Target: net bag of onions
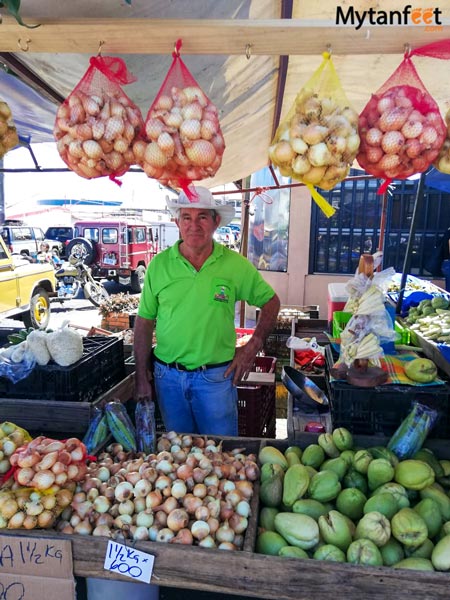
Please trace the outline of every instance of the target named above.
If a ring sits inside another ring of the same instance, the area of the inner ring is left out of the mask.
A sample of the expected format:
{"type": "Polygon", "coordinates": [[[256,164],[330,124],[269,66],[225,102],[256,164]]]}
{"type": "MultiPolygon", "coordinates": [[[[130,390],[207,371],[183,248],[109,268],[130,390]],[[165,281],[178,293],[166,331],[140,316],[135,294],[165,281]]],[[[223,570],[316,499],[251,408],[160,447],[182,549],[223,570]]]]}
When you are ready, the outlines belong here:
{"type": "Polygon", "coordinates": [[[125,173],[136,161],[132,149],[133,143],[143,130],[143,120],[140,110],[123,91],[121,86],[137,80],[129,73],[123,60],[118,58],[96,56],[90,58],[90,66],[78,84],[58,109],[55,122],[54,133],[59,154],[69,168],[80,176],[88,179],[108,176],[112,179],[125,173]]]}
{"type": "Polygon", "coordinates": [[[402,62],[390,77],[369,100],[359,117],[359,130],[361,145],[357,158],[358,163],[368,173],[384,180],[378,191],[380,194],[385,192],[392,179],[404,179],[418,173],[424,173],[438,156],[446,135],[447,129],[439,111],[439,107],[428,92],[420,78],[410,57],[412,53],[407,51],[402,62]]]}
{"type": "Polygon", "coordinates": [[[180,57],[181,40],[178,40],[173,55],[173,61],[157,95],[148,112],[145,122],[145,141],[136,141],[133,148],[138,163],[149,177],[157,179],[161,184],[184,190],[190,198],[189,183],[214,176],[221,165],[225,144],[219,123],[218,110],[202,90],[180,57]]]}
{"type": "Polygon", "coordinates": [[[359,137],[357,129],[358,114],[349,104],[340,82],[329,53],[325,51],[322,63],[298,94],[286,118],[280,123],[269,150],[269,156],[273,164],[277,166],[283,176],[291,177],[304,183],[308,186],[314,199],[328,217],[335,211],[313,187],[330,190],[346,177],[359,149],[359,137]]]}
{"type": "Polygon", "coordinates": [[[13,120],[12,113],[8,104],[0,98],[0,159],[11,149],[18,145],[19,141],[15,125],[13,120]]]}
{"type": "Polygon", "coordinates": [[[443,144],[436,159],[433,163],[433,165],[436,169],[445,174],[450,174],[450,108],[446,113],[444,118],[446,127],[446,136],[443,144]]]}

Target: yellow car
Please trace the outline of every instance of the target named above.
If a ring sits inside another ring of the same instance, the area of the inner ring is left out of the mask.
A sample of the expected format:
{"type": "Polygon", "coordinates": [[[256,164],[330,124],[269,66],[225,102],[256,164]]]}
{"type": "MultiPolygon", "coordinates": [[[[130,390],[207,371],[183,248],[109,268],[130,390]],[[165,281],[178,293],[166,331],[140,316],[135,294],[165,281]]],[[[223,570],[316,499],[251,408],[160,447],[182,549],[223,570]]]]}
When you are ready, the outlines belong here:
{"type": "Polygon", "coordinates": [[[0,319],[19,316],[27,327],[43,328],[47,327],[50,317],[50,296],[55,296],[56,281],[54,267],[50,264],[32,263],[20,256],[10,254],[1,236],[0,237],[0,319]]]}

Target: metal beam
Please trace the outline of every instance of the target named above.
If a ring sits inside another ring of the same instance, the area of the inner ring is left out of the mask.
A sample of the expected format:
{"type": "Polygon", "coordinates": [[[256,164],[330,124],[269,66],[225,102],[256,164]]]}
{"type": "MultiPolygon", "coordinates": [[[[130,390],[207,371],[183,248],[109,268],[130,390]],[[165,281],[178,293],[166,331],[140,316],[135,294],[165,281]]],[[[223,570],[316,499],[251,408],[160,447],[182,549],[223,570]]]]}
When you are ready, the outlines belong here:
{"type": "Polygon", "coordinates": [[[172,51],[176,40],[181,38],[183,42],[182,54],[225,55],[246,55],[246,49],[251,48],[251,55],[316,55],[331,46],[334,55],[363,54],[403,54],[405,42],[414,47],[450,37],[450,19],[444,18],[440,26],[420,25],[380,25],[362,26],[358,29],[353,25],[336,25],[335,21],[328,19],[227,19],[221,20],[199,19],[129,19],[123,18],[47,19],[35,18],[41,25],[36,29],[25,29],[10,17],[4,17],[0,29],[0,52],[61,53],[77,53],[96,54],[101,46],[102,53],[137,54],[166,54],[172,51]]]}

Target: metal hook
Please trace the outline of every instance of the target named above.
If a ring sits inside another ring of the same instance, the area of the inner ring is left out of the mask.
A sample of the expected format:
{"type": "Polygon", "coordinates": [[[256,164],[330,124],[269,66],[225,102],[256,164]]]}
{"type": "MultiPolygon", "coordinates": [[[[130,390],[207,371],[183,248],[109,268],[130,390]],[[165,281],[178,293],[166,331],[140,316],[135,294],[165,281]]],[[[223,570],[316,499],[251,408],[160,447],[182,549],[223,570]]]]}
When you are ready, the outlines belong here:
{"type": "Polygon", "coordinates": [[[22,40],[20,37],[17,42],[19,49],[23,51],[24,52],[28,52],[29,50],[29,44],[31,43],[31,39],[30,38],[26,38],[24,47],[23,45],[22,47],[22,40]]]}
{"type": "Polygon", "coordinates": [[[409,43],[405,43],[404,46],[404,52],[405,58],[409,58],[411,54],[411,47],[409,43]]]}
{"type": "Polygon", "coordinates": [[[250,60],[251,56],[251,54],[252,44],[246,44],[245,49],[245,53],[247,60],[250,60]]]}
{"type": "Polygon", "coordinates": [[[101,56],[102,50],[102,48],[105,43],[105,41],[101,40],[99,42],[98,53],[97,51],[97,56],[101,56]]]}
{"type": "Polygon", "coordinates": [[[331,56],[332,52],[332,48],[331,44],[327,44],[326,48],[326,52],[331,56]]]}

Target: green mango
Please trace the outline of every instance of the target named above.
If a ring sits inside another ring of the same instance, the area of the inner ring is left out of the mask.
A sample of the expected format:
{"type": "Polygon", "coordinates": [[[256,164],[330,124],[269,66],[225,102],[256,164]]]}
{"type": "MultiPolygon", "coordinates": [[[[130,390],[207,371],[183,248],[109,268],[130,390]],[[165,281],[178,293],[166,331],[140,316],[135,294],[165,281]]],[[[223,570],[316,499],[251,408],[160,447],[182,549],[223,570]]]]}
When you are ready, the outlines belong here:
{"type": "Polygon", "coordinates": [[[434,571],[433,565],[431,560],[424,558],[410,557],[402,560],[392,566],[396,569],[407,569],[425,571],[434,571]]]}
{"type": "Polygon", "coordinates": [[[376,446],[368,448],[368,450],[374,459],[383,458],[389,461],[394,468],[396,467],[399,462],[398,458],[392,451],[387,448],[383,446],[376,446]]]}
{"type": "Polygon", "coordinates": [[[259,497],[263,505],[269,507],[273,507],[275,508],[279,506],[282,500],[283,492],[283,482],[281,477],[274,471],[271,477],[263,482],[260,486],[259,497]]]}
{"type": "Polygon", "coordinates": [[[344,459],[339,457],[335,458],[331,458],[324,461],[320,467],[320,471],[326,470],[330,470],[335,472],[338,476],[339,480],[341,481],[347,472],[348,466],[344,459]]]}
{"type": "Polygon", "coordinates": [[[343,479],[342,484],[344,488],[355,488],[360,490],[363,494],[367,495],[368,491],[368,486],[366,477],[351,467],[346,474],[343,479]]]}
{"type": "Polygon", "coordinates": [[[406,547],[417,547],[424,543],[428,536],[428,531],[426,523],[418,513],[411,508],[403,508],[395,514],[391,521],[391,525],[392,535],[401,543],[406,547]]]}
{"type": "Polygon", "coordinates": [[[361,474],[366,475],[368,470],[368,467],[373,458],[369,451],[366,449],[362,450],[359,450],[355,453],[353,461],[353,468],[361,474]]]}
{"type": "Polygon", "coordinates": [[[309,482],[308,493],[309,497],[320,502],[327,502],[335,499],[341,490],[341,486],[337,474],[332,471],[327,470],[318,472],[309,482]]]}
{"type": "Polygon", "coordinates": [[[301,464],[293,464],[286,471],[283,483],[283,492],[282,501],[285,507],[291,508],[296,500],[302,498],[308,488],[310,479],[308,472],[305,466],[301,464]]]}
{"type": "Polygon", "coordinates": [[[435,569],[439,571],[450,571],[450,535],[447,535],[438,541],[433,550],[431,557],[431,561],[435,569]]]}
{"type": "Polygon", "coordinates": [[[331,510],[328,514],[319,517],[318,524],[321,537],[327,544],[331,544],[338,547],[345,552],[352,541],[352,534],[346,518],[339,511],[331,510]]]}
{"type": "Polygon", "coordinates": [[[391,537],[385,545],[380,548],[380,550],[383,560],[383,564],[386,566],[392,566],[397,563],[404,558],[405,554],[402,546],[396,539],[391,537]]]}
{"type": "Polygon", "coordinates": [[[259,525],[261,529],[271,531],[275,531],[274,520],[276,515],[280,511],[276,508],[266,506],[261,509],[259,517],[259,525]]]}
{"type": "Polygon", "coordinates": [[[355,453],[355,451],[353,450],[345,450],[341,452],[340,457],[342,459],[346,462],[347,466],[350,467],[352,466],[355,453]]]}
{"type": "Polygon", "coordinates": [[[285,471],[288,467],[288,463],[286,458],[281,451],[276,448],[272,446],[265,446],[260,449],[258,456],[259,463],[262,465],[266,463],[275,464],[279,464],[285,471]]]}
{"type": "Polygon", "coordinates": [[[317,444],[311,444],[304,449],[301,459],[303,465],[312,467],[316,469],[319,468],[322,463],[325,459],[325,453],[323,449],[317,444]]]}
{"type": "Polygon", "coordinates": [[[287,460],[289,467],[294,465],[297,464],[301,464],[301,462],[300,458],[297,453],[290,451],[289,452],[285,452],[285,456],[287,460]]]}
{"type": "Polygon", "coordinates": [[[264,531],[259,534],[256,539],[255,546],[256,553],[268,555],[277,556],[281,548],[285,547],[287,545],[287,541],[277,532],[273,531],[264,531]]]}
{"type": "Polygon", "coordinates": [[[319,541],[319,527],[317,523],[313,518],[303,514],[280,512],[275,516],[275,526],[276,530],[281,536],[287,540],[288,544],[284,545],[292,545],[307,550],[316,546],[319,541]]]}
{"type": "Polygon", "coordinates": [[[365,514],[359,521],[356,527],[355,539],[369,539],[378,547],[380,547],[387,543],[391,535],[391,526],[389,520],[379,512],[374,511],[365,514]]]}
{"type": "Polygon", "coordinates": [[[322,560],[334,562],[346,562],[346,556],[344,552],[339,548],[331,544],[324,544],[317,549],[314,553],[313,558],[317,560],[322,560]]]}
{"type": "Polygon", "coordinates": [[[393,494],[394,498],[396,499],[397,503],[399,509],[410,506],[410,501],[406,489],[401,485],[397,483],[393,482],[388,483],[384,484],[375,490],[372,494],[373,495],[380,493],[389,493],[393,494]]]}
{"type": "Polygon", "coordinates": [[[365,514],[376,511],[382,514],[389,520],[394,516],[398,510],[398,505],[394,495],[386,492],[384,493],[379,493],[372,496],[368,499],[363,508],[363,513],[365,514]]]}
{"type": "Polygon", "coordinates": [[[450,521],[450,499],[445,493],[438,489],[430,486],[420,490],[420,496],[422,499],[427,498],[431,498],[436,501],[439,507],[440,512],[444,521],[450,521]]]}
{"type": "Polygon", "coordinates": [[[313,518],[317,521],[320,517],[328,512],[328,507],[316,500],[310,499],[305,499],[303,498],[298,500],[293,504],[292,508],[292,512],[299,514],[305,514],[313,518]]]}
{"type": "Polygon", "coordinates": [[[301,459],[303,451],[300,447],[296,445],[292,445],[287,448],[284,453],[286,455],[285,456],[290,452],[296,453],[295,454],[299,457],[297,458],[301,459]]]}
{"type": "Polygon", "coordinates": [[[406,557],[410,557],[423,558],[431,559],[432,551],[433,553],[434,545],[433,543],[428,537],[420,546],[416,547],[406,547],[405,550],[406,557]]]}
{"type": "Polygon", "coordinates": [[[422,461],[410,459],[400,461],[395,470],[395,481],[406,488],[414,490],[421,490],[431,485],[435,480],[435,475],[434,471],[429,464],[422,461]]]}
{"type": "Polygon", "coordinates": [[[333,429],[332,436],[333,440],[335,444],[339,451],[349,450],[353,448],[353,438],[351,432],[347,429],[343,427],[333,429]]]}
{"type": "Polygon", "coordinates": [[[309,557],[306,551],[298,547],[294,546],[284,546],[278,551],[278,556],[282,557],[297,558],[308,559],[309,557]]]}
{"type": "Polygon", "coordinates": [[[359,520],[363,514],[363,508],[367,500],[366,496],[357,488],[347,488],[340,491],[336,499],[336,506],[337,510],[348,517],[353,520],[359,520]]]}
{"type": "Polygon", "coordinates": [[[270,479],[275,473],[283,479],[285,471],[279,464],[266,463],[261,466],[260,473],[260,482],[262,483],[268,479],[270,479]]]}
{"type": "Polygon", "coordinates": [[[347,551],[347,559],[348,563],[369,566],[383,566],[383,559],[379,548],[369,539],[358,539],[351,543],[347,551]]]}
{"type": "Polygon", "coordinates": [[[369,489],[373,491],[382,485],[391,481],[394,476],[395,470],[389,461],[383,458],[373,459],[368,466],[367,475],[369,489]]]}
{"type": "Polygon", "coordinates": [[[434,538],[439,532],[441,528],[443,520],[439,505],[433,498],[424,498],[412,508],[423,518],[427,526],[429,538],[434,538]]]}
{"type": "Polygon", "coordinates": [[[319,446],[323,449],[326,455],[331,458],[335,458],[339,457],[340,453],[334,441],[332,434],[328,433],[323,433],[318,436],[318,442],[319,446]]]}
{"type": "Polygon", "coordinates": [[[415,460],[419,460],[427,463],[433,469],[436,478],[444,477],[445,473],[443,468],[439,461],[431,450],[426,448],[421,448],[412,458],[415,460]]]}

